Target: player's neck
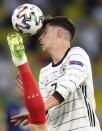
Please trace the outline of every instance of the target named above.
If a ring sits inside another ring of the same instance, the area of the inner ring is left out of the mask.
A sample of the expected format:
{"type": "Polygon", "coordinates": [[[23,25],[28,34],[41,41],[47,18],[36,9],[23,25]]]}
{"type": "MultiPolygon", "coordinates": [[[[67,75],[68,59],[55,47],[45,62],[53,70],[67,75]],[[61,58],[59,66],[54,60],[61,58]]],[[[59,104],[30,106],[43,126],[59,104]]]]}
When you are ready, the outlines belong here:
{"type": "Polygon", "coordinates": [[[57,64],[64,56],[66,52],[70,47],[71,46],[67,46],[65,47],[56,49],[52,51],[50,56],[51,56],[54,64],[57,64]]]}

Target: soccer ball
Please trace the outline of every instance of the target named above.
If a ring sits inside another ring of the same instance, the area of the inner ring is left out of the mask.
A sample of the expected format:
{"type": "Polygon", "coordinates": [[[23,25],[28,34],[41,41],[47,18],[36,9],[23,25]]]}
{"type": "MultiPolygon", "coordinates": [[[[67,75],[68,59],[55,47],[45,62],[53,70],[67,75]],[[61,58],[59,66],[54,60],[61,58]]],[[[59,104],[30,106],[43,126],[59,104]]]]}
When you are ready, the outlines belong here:
{"type": "Polygon", "coordinates": [[[39,31],[37,30],[40,30],[43,25],[44,16],[43,13],[40,8],[32,4],[27,4],[29,3],[18,6],[13,12],[12,17],[12,24],[15,30],[16,30],[24,34],[34,35],[35,34],[39,31]]]}

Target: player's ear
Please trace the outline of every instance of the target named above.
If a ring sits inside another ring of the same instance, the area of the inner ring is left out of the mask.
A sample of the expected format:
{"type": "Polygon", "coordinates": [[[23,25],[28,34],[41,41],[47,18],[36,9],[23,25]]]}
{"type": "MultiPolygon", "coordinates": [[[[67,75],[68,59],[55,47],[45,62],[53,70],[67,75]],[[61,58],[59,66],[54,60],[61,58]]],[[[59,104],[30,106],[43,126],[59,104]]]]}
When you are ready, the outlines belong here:
{"type": "Polygon", "coordinates": [[[57,31],[57,38],[58,38],[62,37],[63,33],[63,30],[59,28],[57,31]]]}

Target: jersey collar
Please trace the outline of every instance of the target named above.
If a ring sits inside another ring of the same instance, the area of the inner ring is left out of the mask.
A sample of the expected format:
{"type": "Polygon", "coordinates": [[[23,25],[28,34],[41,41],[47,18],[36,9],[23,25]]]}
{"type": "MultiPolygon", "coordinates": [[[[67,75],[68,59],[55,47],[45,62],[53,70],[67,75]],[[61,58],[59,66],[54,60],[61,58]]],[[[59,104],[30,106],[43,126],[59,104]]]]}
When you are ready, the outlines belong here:
{"type": "Polygon", "coordinates": [[[71,48],[68,48],[68,49],[65,53],[63,57],[59,62],[55,64],[52,62],[52,67],[55,67],[61,64],[64,59],[67,55],[69,51],[71,48]]]}

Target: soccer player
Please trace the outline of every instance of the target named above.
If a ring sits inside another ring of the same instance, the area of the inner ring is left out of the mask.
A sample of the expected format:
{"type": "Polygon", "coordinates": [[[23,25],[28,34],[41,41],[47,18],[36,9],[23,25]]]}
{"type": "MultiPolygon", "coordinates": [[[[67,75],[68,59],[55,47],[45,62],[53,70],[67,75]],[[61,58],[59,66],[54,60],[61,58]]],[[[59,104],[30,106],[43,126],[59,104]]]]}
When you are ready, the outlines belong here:
{"type": "MultiPolygon", "coordinates": [[[[95,110],[96,109],[95,104],[94,92],[93,83],[92,73],[90,61],[88,54],[81,48],[79,47],[71,47],[71,40],[73,39],[75,32],[75,27],[71,21],[65,17],[63,15],[62,17],[58,16],[58,17],[49,18],[44,21],[44,24],[39,39],[41,47],[43,51],[43,52],[47,52],[50,57],[52,58],[52,62],[50,63],[45,67],[41,69],[39,79],[39,85],[45,104],[47,115],[47,121],[48,131],[97,131],[101,131],[100,127],[99,122],[96,115],[95,110]]],[[[25,120],[27,119],[27,115],[28,114],[24,115],[21,114],[20,116],[16,116],[12,118],[12,121],[16,121],[13,123],[16,123],[21,120],[25,117],[24,121],[25,120]]],[[[23,81],[19,79],[20,83],[23,81]]],[[[20,123],[23,121],[19,122],[20,123]]]]}

